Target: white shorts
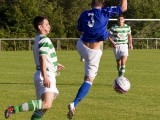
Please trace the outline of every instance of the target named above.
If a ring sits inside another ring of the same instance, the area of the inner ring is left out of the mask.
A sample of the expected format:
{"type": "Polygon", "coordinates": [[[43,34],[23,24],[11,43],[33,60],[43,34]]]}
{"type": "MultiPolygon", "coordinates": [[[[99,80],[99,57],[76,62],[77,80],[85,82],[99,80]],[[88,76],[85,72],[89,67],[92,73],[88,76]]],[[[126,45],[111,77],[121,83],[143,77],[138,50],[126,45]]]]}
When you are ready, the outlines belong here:
{"type": "Polygon", "coordinates": [[[85,60],[85,76],[89,77],[89,78],[93,79],[95,78],[97,74],[100,61],[100,59],[102,55],[102,51],[101,49],[97,50],[88,48],[86,45],[84,45],[81,39],[79,39],[76,45],[76,47],[78,51],[78,52],[85,60]]]}
{"type": "Polygon", "coordinates": [[[128,44],[118,44],[117,43],[116,48],[113,49],[116,60],[118,60],[123,56],[128,56],[128,44]]]}
{"type": "Polygon", "coordinates": [[[54,98],[52,99],[55,99],[59,93],[58,88],[57,90],[56,84],[55,73],[47,71],[47,73],[48,77],[51,82],[51,84],[50,88],[48,88],[43,85],[43,81],[44,79],[41,73],[41,71],[37,71],[34,76],[34,82],[36,94],[37,99],[41,99],[42,94],[48,92],[53,92],[54,94],[54,98]]]}

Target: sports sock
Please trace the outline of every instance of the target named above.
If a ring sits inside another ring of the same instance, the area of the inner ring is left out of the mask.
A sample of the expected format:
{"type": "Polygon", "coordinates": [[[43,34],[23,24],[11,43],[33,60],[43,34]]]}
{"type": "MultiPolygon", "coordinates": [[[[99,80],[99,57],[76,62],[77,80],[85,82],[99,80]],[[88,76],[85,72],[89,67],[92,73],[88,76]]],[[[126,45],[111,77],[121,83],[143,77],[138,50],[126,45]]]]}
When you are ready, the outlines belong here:
{"type": "Polygon", "coordinates": [[[17,106],[14,106],[14,108],[16,113],[19,112],[29,111],[33,111],[41,109],[43,109],[43,104],[42,100],[32,100],[30,101],[17,106]]]}
{"type": "Polygon", "coordinates": [[[86,96],[89,91],[91,86],[92,86],[92,82],[86,81],[85,81],[79,89],[76,97],[73,102],[74,102],[74,107],[76,107],[81,100],[86,96]]]}
{"type": "Polygon", "coordinates": [[[119,73],[119,77],[122,76],[124,76],[125,72],[125,66],[121,66],[119,73]]]}
{"type": "Polygon", "coordinates": [[[118,77],[120,73],[120,69],[121,67],[117,65],[118,75],[118,77]]]}
{"type": "Polygon", "coordinates": [[[117,69],[119,73],[121,67],[119,66],[117,66],[117,69]]]}
{"type": "Polygon", "coordinates": [[[45,112],[42,110],[36,110],[33,114],[31,118],[31,120],[41,120],[41,119],[43,116],[45,112]]]}

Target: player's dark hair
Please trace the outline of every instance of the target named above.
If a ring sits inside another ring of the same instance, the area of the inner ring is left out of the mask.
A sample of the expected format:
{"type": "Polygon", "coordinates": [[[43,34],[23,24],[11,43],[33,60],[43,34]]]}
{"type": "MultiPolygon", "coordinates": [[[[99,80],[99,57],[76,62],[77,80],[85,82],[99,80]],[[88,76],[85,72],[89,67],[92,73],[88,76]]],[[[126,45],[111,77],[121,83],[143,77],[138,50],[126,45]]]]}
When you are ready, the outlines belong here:
{"type": "Polygon", "coordinates": [[[44,19],[48,19],[44,16],[36,16],[34,19],[33,23],[34,27],[36,30],[36,31],[40,31],[39,30],[38,26],[42,24],[44,19]]]}
{"type": "Polygon", "coordinates": [[[91,6],[93,7],[98,6],[102,6],[103,4],[103,0],[92,0],[91,6]]]}
{"type": "Polygon", "coordinates": [[[125,15],[121,14],[117,16],[119,17],[117,18],[122,17],[124,18],[124,16],[125,15]]]}

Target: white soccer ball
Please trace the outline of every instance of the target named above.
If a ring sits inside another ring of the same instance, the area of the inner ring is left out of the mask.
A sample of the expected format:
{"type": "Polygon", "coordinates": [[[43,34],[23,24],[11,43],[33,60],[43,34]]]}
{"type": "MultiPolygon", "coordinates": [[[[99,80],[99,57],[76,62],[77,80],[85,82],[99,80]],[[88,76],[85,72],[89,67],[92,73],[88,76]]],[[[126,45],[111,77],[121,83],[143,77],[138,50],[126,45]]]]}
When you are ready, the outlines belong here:
{"type": "Polygon", "coordinates": [[[121,76],[121,77],[116,78],[113,83],[113,87],[116,92],[118,93],[122,93],[123,94],[127,92],[127,90],[128,92],[131,86],[130,81],[125,77],[121,76]]]}

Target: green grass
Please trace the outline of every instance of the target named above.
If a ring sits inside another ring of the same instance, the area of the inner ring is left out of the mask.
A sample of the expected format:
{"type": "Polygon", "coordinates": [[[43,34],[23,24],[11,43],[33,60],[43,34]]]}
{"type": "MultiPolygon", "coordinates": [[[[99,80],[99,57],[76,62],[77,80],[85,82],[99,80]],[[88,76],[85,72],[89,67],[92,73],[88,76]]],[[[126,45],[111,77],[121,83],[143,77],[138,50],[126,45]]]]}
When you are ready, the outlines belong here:
{"type": "MultiPolygon", "coordinates": [[[[98,74],[90,91],[86,98],[77,106],[75,115],[73,120],[160,120],[160,86],[160,50],[134,50],[129,52],[129,56],[126,67],[126,72],[125,76],[130,80],[131,84],[131,88],[129,92],[125,94],[119,94],[114,91],[112,87],[113,80],[115,79],[117,75],[115,59],[112,50],[105,50],[102,57],[100,65],[98,74]]],[[[8,52],[2,51],[0,54],[0,120],[4,120],[3,112],[8,105],[16,105],[30,100],[35,99],[35,93],[33,83],[33,77],[35,70],[34,62],[32,52],[8,52]]],[[[79,88],[83,81],[83,62],[80,62],[80,58],[76,51],[58,51],[57,54],[58,54],[59,62],[65,66],[65,70],[61,72],[61,75],[57,79],[57,86],[59,90],[60,94],[56,100],[54,101],[52,109],[48,111],[45,115],[43,119],[46,120],[67,120],[66,116],[67,112],[67,107],[68,103],[72,102],[79,88]]],[[[32,115],[32,112],[25,112],[21,113],[18,113],[10,118],[12,120],[30,120],[30,116],[32,115]]]]}

